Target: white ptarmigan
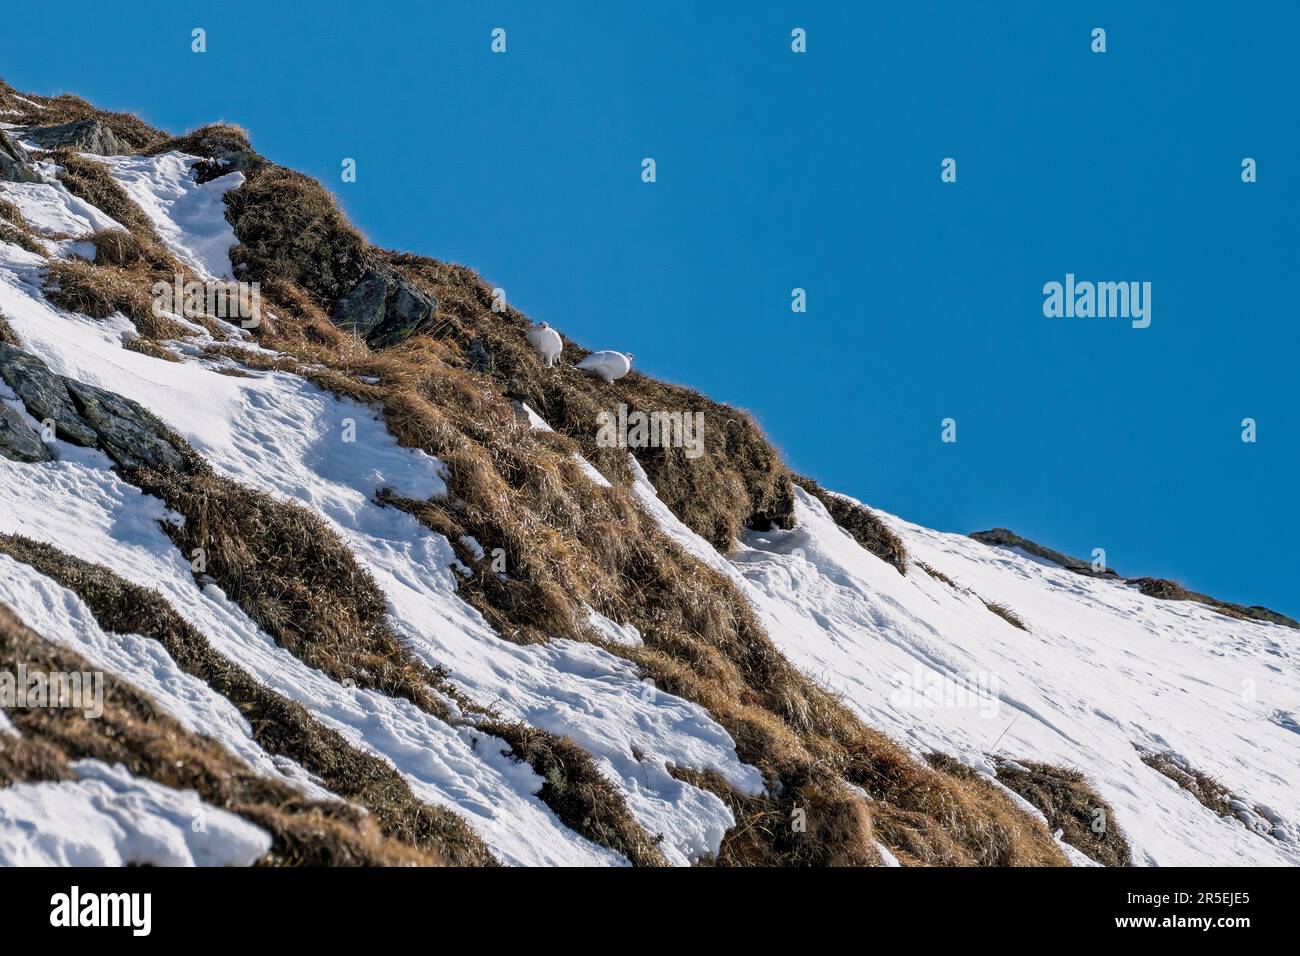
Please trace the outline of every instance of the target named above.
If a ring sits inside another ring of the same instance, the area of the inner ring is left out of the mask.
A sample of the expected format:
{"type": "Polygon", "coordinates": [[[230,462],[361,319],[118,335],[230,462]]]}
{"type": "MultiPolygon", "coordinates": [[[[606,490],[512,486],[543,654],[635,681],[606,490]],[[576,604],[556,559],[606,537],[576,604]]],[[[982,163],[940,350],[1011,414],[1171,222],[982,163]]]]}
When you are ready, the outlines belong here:
{"type": "Polygon", "coordinates": [[[526,336],[526,341],[538,354],[547,368],[553,367],[554,363],[562,351],[563,343],[560,335],[545,322],[541,322],[530,329],[526,336]]]}
{"type": "Polygon", "coordinates": [[[633,357],[632,353],[625,353],[609,350],[604,350],[591,353],[574,367],[578,369],[600,378],[607,383],[623,377],[630,371],[633,357]]]}

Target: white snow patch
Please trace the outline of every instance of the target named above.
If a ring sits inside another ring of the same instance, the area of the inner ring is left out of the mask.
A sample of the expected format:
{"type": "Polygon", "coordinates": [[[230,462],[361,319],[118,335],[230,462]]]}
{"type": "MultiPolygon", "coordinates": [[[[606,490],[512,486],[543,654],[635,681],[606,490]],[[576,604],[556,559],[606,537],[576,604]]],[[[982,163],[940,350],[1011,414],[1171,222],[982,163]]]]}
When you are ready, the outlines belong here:
{"type": "Polygon", "coordinates": [[[877,841],[876,848],[882,860],[884,866],[888,868],[901,868],[902,864],[885,846],[877,841]]]}
{"type": "Polygon", "coordinates": [[[123,229],[118,222],[95,207],[70,193],[62,183],[55,181],[40,183],[4,183],[0,195],[14,204],[34,231],[47,236],[78,236],[104,229],[123,229]]]}
{"type": "Polygon", "coordinates": [[[243,184],[243,173],[233,172],[201,184],[191,176],[191,168],[200,158],[174,151],[158,156],[95,157],[105,162],[114,177],[149,219],[173,254],[204,279],[233,279],[229,251],[238,241],[225,217],[224,193],[243,184]]]}
{"type": "Polygon", "coordinates": [[[579,453],[575,451],[573,454],[574,459],[587,477],[594,483],[601,487],[610,488],[611,484],[606,477],[579,453]]]}
{"type": "Polygon", "coordinates": [[[518,406],[523,413],[529,426],[532,430],[543,431],[554,431],[544,419],[542,419],[528,404],[521,402],[516,402],[518,406]]]}
{"type": "Polygon", "coordinates": [[[17,784],[0,790],[0,866],[249,866],[271,847],[271,837],[259,828],[226,811],[202,802],[194,791],[180,791],[131,775],[122,765],[110,766],[96,760],[78,760],[71,765],[79,780],[17,784]]]}
{"type": "Polygon", "coordinates": [[[614,643],[630,646],[642,646],[644,641],[638,629],[633,624],[620,624],[588,606],[588,621],[602,637],[614,643]]]}

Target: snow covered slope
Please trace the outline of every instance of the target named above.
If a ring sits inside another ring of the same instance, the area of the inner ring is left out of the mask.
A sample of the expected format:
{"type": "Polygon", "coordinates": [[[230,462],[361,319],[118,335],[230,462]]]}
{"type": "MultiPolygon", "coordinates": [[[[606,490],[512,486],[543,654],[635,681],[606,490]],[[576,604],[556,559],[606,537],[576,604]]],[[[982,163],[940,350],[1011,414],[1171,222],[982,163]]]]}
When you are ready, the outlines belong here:
{"type": "Polygon", "coordinates": [[[922,753],[940,750],[995,775],[994,754],[1082,769],[1117,811],[1138,865],[1300,864],[1300,735],[1295,732],[1294,710],[1300,701],[1300,635],[1288,627],[1235,620],[1196,603],[1153,599],[1118,581],[1081,576],[1027,555],[888,518],[916,561],[926,563],[974,593],[965,593],[913,567],[906,577],[862,548],[832,520],[821,502],[797,488],[796,529],[751,533],[736,553],[725,559],[671,514],[642,475],[637,494],[674,538],[741,584],[778,644],[793,662],[848,701],[867,720],[922,753]],[[1217,816],[1141,759],[1137,747],[1174,752],[1248,797],[1274,818],[1266,836],[1237,820],[1217,816]],[[980,598],[1005,604],[1028,623],[1026,632],[989,611],[980,598]]]}
{"type": "Polygon", "coordinates": [[[774,636],[791,659],[841,694],[869,721],[921,751],[945,751],[994,773],[991,753],[1084,769],[1117,813],[1140,865],[1300,863],[1300,801],[1296,787],[1300,736],[1286,725],[1300,698],[1300,651],[1292,628],[1234,620],[1195,602],[1157,601],[1115,580],[1084,577],[1025,555],[890,519],[912,555],[980,596],[967,595],[915,568],[905,577],[866,552],[832,523],[821,503],[799,491],[797,530],[751,535],[732,561],[774,636]],[[1238,820],[1219,818],[1143,761],[1136,747],[1175,752],[1278,816],[1270,837],[1261,837],[1238,820]],[[1026,632],[987,610],[980,598],[1005,604],[1027,623],[1026,632]]]}
{"type": "MultiPolygon", "coordinates": [[[[253,486],[311,505],[331,522],[384,587],[398,628],[429,661],[450,668],[459,687],[511,717],[570,736],[591,752],[604,772],[622,787],[631,809],[651,833],[665,833],[663,851],[680,864],[714,851],[733,817],[717,797],[671,777],[664,764],[715,769],[748,793],[761,789],[759,774],[738,762],[729,736],[700,707],[663,693],[648,694],[632,666],[590,645],[564,641],[524,648],[501,639],[455,593],[454,551],[407,515],[373,502],[380,487],[423,498],[441,491],[440,463],[416,450],[400,449],[371,410],[329,395],[296,376],[276,373],[232,379],[205,364],[165,362],[121,348],[128,320],[95,321],[58,310],[37,293],[39,263],[28,253],[4,244],[0,249],[0,309],[27,348],[57,372],[138,401],[171,425],[220,470],[253,486]],[[335,437],[349,419],[358,425],[358,445],[343,445],[335,437]]],[[[32,467],[0,458],[0,531],[27,535],[157,587],[229,657],[348,736],[394,763],[422,797],[463,811],[501,858],[517,863],[584,864],[618,862],[617,857],[565,829],[533,795],[542,783],[530,770],[504,759],[482,735],[449,728],[406,702],[335,684],[276,646],[213,586],[196,602],[189,566],[158,526],[166,509],[115,477],[105,456],[58,442],[59,461],[32,467]]],[[[218,204],[203,205],[208,217],[195,217],[196,203],[184,202],[187,166],[170,154],[118,164],[115,170],[133,190],[155,189],[158,201],[142,204],[161,227],[160,234],[181,260],[196,261],[223,226],[227,248],[236,244],[218,204]]],[[[38,620],[53,601],[32,587],[8,600],[38,620]]],[[[220,725],[200,714],[200,702],[163,699],[178,715],[214,732],[220,725]]],[[[234,174],[209,184],[233,189],[241,180],[234,174]]],[[[136,683],[147,691],[151,675],[139,674],[136,683]]],[[[233,732],[221,737],[233,746],[240,743],[233,732]]],[[[0,393],[15,408],[15,395],[0,393]]]]}
{"type": "MultiPolygon", "coordinates": [[[[795,529],[751,533],[725,556],[674,516],[633,460],[636,500],[686,552],[733,580],[787,659],[917,754],[942,751],[993,777],[997,755],[1082,769],[1114,809],[1140,865],[1300,863],[1300,671],[1294,629],[1227,618],[1200,604],[1147,598],[1121,582],[1083,577],[1025,555],[887,518],[914,558],[906,576],[865,550],[836,524],[819,501],[796,488],[795,529]],[[1142,760],[1140,748],[1177,754],[1244,798],[1238,818],[1219,817],[1142,760]],[[998,601],[1024,619],[1027,631],[990,612],[985,601],[998,601]],[[951,585],[922,571],[921,561],[952,579],[951,585]]],[[[446,494],[445,467],[436,457],[400,446],[373,410],[282,371],[224,375],[222,363],[200,355],[201,329],[167,361],[122,347],[134,328],[123,315],[96,321],[58,308],[42,293],[42,257],[0,242],[0,310],[24,348],[59,374],[130,398],[159,416],[224,476],[317,512],[382,588],[393,627],[424,662],[444,667],[465,696],[511,720],[567,736],[589,754],[670,863],[688,864],[715,853],[736,817],[719,795],[685,781],[672,769],[712,770],[740,794],[763,794],[764,778],[738,757],[733,739],[705,707],[647,685],[633,665],[596,644],[565,640],[523,645],[504,640],[457,592],[463,570],[450,541],[374,497],[383,488],[417,500],[446,494]],[[350,425],[357,442],[336,440],[350,425]]],[[[103,453],[57,441],[57,461],[27,465],[0,457],[0,531],[40,540],[158,590],[221,654],[355,744],[394,766],[421,800],[458,811],[503,863],[544,865],[626,864],[625,857],[574,832],[537,796],[546,782],[480,731],[438,719],[408,701],[333,680],[283,649],[213,583],[197,590],[190,565],[161,527],[180,518],[121,478],[103,453]]],[[[89,762],[76,782],[16,785],[0,792],[0,819],[22,820],[48,805],[49,820],[29,842],[0,826],[0,862],[251,862],[267,845],[246,823],[215,814],[205,842],[174,832],[148,852],[138,851],[139,829],[118,809],[123,800],[169,820],[178,814],[174,794],[89,762]]],[[[315,799],[331,795],[301,767],[261,750],[236,707],[180,670],[156,642],[103,632],[75,594],[0,555],[0,600],[34,629],[142,689],[185,726],[213,738],[265,775],[281,778],[315,799]]],[[[224,217],[223,195],[245,181],[237,172],[197,185],[189,170],[198,157],[169,153],[102,160],[177,258],[203,277],[229,277],[228,250],[238,241],[224,217]]],[[[0,185],[38,233],[69,235],[113,225],[111,218],[57,187],[0,185]]],[[[636,630],[592,612],[593,625],[615,643],[640,644],[636,630]]],[[[15,393],[0,385],[0,400],[39,428],[15,393]]],[[[525,405],[532,428],[548,426],[525,405]]],[[[583,461],[593,481],[609,482],[583,461]]]]}

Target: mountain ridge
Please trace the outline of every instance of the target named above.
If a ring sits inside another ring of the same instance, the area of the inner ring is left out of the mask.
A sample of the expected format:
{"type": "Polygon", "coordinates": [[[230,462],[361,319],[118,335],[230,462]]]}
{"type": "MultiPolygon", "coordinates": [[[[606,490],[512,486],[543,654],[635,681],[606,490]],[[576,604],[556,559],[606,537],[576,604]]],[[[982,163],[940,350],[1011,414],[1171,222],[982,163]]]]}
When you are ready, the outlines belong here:
{"type": "MultiPolygon", "coordinates": [[[[790,472],[747,414],[638,372],[608,384],[571,370],[585,350],[565,339],[561,368],[547,370],[523,341],[530,323],[468,268],[370,246],[317,182],[258,156],[241,130],[223,123],[175,138],[72,97],[26,98],[0,83],[0,105],[17,131],[81,124],[56,150],[31,153],[38,180],[4,189],[10,226],[26,240],[5,247],[6,409],[37,436],[51,417],[55,461],[13,465],[13,552],[34,559],[28,540],[60,552],[42,557],[49,569],[86,561],[125,581],[147,569],[160,601],[225,658],[317,719],[392,768],[428,818],[436,807],[464,817],[445,826],[484,842],[477,861],[766,864],[1056,864],[1086,861],[1086,849],[1057,840],[1058,816],[1113,804],[1128,832],[1113,773],[1167,776],[1111,751],[1104,758],[1111,803],[1062,771],[1057,790],[1084,794],[1036,807],[1052,764],[1032,760],[1035,786],[1008,786],[1030,774],[1002,769],[954,723],[944,739],[960,752],[938,756],[919,728],[880,710],[880,677],[840,679],[890,646],[955,677],[962,655],[937,645],[928,607],[972,640],[1034,639],[1047,610],[1004,605],[1007,580],[976,581],[981,607],[953,579],[986,569],[902,523],[790,472]],[[259,282],[266,320],[252,332],[215,316],[157,315],[144,290],[171,275],[259,282]],[[680,449],[603,447],[595,437],[598,412],[618,404],[704,414],[708,453],[692,461],[680,449]],[[14,370],[36,361],[74,400],[68,413],[23,393],[14,370]],[[31,483],[98,531],[78,537],[31,498],[31,483]],[[814,661],[825,643],[855,650],[829,680],[814,661]],[[66,145],[107,143],[98,122],[131,154],[90,157],[66,145]],[[942,579],[907,574],[917,546],[942,579]],[[353,711],[354,696],[383,717],[377,726],[353,711]],[[151,434],[172,452],[139,457],[151,434]],[[206,250],[229,248],[225,269],[206,250]],[[55,224],[83,221],[75,236],[55,224]]],[[[1289,818],[1254,800],[1241,828],[1261,844],[1241,843],[1227,825],[1193,817],[1239,850],[1291,845],[1289,818]]],[[[323,771],[332,749],[295,748],[288,779],[334,781],[320,793],[365,802],[323,771]]],[[[369,796],[383,837],[420,854],[424,838],[369,796]]],[[[37,601],[25,576],[8,595],[62,634],[70,625],[37,601]]],[[[233,722],[223,745],[275,765],[233,722]]],[[[280,862],[311,858],[280,831],[271,849],[280,862]]],[[[1139,827],[1135,844],[1148,861],[1170,851],[1139,827]]],[[[1037,709],[992,688],[985,704],[1037,709]]],[[[113,752],[89,747],[70,756],[99,759],[113,752]]],[[[1224,632],[1195,617],[1207,640],[1224,632]]],[[[1044,733],[1070,734],[1036,717],[1044,733]]]]}

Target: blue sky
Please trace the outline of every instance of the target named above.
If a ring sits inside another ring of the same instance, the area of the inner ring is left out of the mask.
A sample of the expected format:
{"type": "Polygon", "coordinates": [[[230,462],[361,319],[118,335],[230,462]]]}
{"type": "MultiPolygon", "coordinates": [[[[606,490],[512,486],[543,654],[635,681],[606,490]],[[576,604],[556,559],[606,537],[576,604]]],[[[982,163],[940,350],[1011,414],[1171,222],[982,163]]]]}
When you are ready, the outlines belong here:
{"type": "Polygon", "coordinates": [[[1292,42],[1300,14],[1195,3],[772,3],[500,3],[130,4],[129,12],[83,2],[24,6],[22,27],[0,34],[0,74],[21,90],[72,92],[177,132],[222,118],[246,126],[263,155],[322,178],[373,242],[472,265],[534,319],[545,319],[588,347],[634,351],[639,368],[751,410],[796,470],[922,525],[963,532],[999,525],[1083,557],[1099,546],[1122,573],[1172,577],[1216,596],[1300,614],[1294,547],[1300,536],[1296,302],[1300,224],[1292,42]],[[1044,318],[1042,285],[1070,272],[1082,279],[1152,282],[1152,326],[1138,330],[1121,320],[1044,318]],[[492,28],[507,29],[507,54],[490,53],[492,28]],[[792,28],[807,29],[808,53],[790,52],[792,28]],[[357,183],[340,182],[341,158],[357,159],[357,183]],[[1241,160],[1257,159],[1258,183],[1241,183],[1241,160]],[[808,312],[790,312],[792,288],[807,289],[808,312]],[[1107,53],[1090,52],[1092,28],[1107,29],[1107,53]],[[208,53],[190,52],[192,28],[206,29],[208,53]],[[957,159],[957,183],[940,183],[943,158],[957,159]],[[640,181],[642,158],[656,158],[657,183],[640,181]],[[957,420],[957,443],[939,441],[943,418],[957,420]],[[1242,418],[1258,421],[1258,442],[1241,442],[1242,418]]]}

